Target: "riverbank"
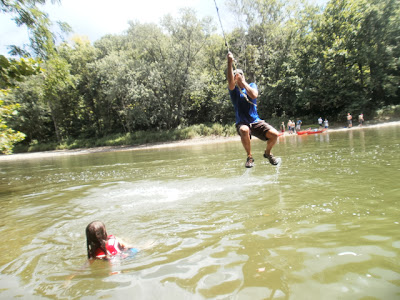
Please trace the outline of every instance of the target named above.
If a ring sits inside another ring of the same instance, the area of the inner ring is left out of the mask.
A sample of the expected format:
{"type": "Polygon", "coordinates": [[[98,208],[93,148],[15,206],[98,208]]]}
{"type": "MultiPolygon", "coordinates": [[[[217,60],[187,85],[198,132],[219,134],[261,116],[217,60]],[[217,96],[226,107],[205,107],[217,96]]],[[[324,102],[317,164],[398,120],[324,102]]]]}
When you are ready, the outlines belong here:
{"type": "MultiPolygon", "coordinates": [[[[230,142],[235,141],[240,142],[239,136],[232,136],[228,137],[218,136],[209,136],[205,137],[199,137],[177,141],[154,143],[132,146],[107,146],[91,148],[84,148],[69,150],[58,150],[39,152],[20,153],[7,155],[0,155],[0,162],[5,161],[11,161],[27,159],[36,159],[72,155],[78,155],[94,153],[124,151],[132,151],[152,149],[157,149],[177,147],[190,146],[215,143],[230,142]]],[[[383,123],[371,125],[366,125],[362,127],[356,126],[349,128],[341,128],[329,129],[328,132],[332,132],[354,130],[362,130],[371,128],[375,128],[391,126],[400,126],[400,121],[393,122],[383,123]]],[[[289,136],[298,136],[295,134],[289,134],[285,131],[284,137],[289,136]]]]}
{"type": "Polygon", "coordinates": [[[177,141],[168,142],[152,143],[140,145],[130,146],[106,146],[91,148],[84,148],[69,150],[57,150],[38,152],[21,153],[6,155],[0,155],[0,162],[5,161],[10,161],[24,159],[35,159],[71,155],[80,155],[85,154],[106,152],[127,151],[132,151],[152,149],[157,149],[177,147],[198,145],[205,144],[217,143],[233,141],[240,141],[239,136],[230,137],[214,136],[210,136],[206,137],[199,137],[177,141]]]}

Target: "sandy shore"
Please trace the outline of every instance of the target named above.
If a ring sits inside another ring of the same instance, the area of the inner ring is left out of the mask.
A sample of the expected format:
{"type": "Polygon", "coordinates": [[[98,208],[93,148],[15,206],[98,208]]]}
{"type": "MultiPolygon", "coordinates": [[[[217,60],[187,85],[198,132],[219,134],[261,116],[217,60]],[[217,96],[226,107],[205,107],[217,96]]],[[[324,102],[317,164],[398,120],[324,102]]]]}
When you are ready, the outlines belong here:
{"type": "Polygon", "coordinates": [[[225,142],[236,141],[240,141],[239,135],[234,137],[202,137],[178,141],[157,143],[148,144],[133,146],[107,146],[91,148],[87,148],[68,150],[58,150],[39,152],[20,153],[16,154],[6,155],[0,155],[0,162],[5,161],[12,161],[24,159],[35,159],[53,157],[71,155],[78,155],[85,154],[106,152],[129,151],[133,151],[151,149],[157,149],[177,147],[190,146],[205,144],[220,143],[225,142]]]}
{"type": "MultiPolygon", "coordinates": [[[[197,145],[217,143],[230,142],[235,141],[240,142],[239,136],[235,136],[233,137],[203,137],[171,142],[157,143],[134,146],[109,146],[90,148],[67,150],[58,150],[41,152],[23,153],[7,155],[0,155],[0,162],[5,161],[11,161],[27,159],[36,159],[61,156],[87,154],[94,153],[124,151],[131,151],[151,149],[158,149],[176,147],[192,146],[197,145]]],[[[400,126],[400,120],[395,122],[384,123],[373,125],[368,125],[361,127],[356,126],[350,129],[344,128],[329,129],[329,132],[355,130],[362,130],[371,128],[375,128],[391,126],[400,126]]],[[[298,136],[294,134],[290,135],[286,133],[284,136],[298,136]]]]}

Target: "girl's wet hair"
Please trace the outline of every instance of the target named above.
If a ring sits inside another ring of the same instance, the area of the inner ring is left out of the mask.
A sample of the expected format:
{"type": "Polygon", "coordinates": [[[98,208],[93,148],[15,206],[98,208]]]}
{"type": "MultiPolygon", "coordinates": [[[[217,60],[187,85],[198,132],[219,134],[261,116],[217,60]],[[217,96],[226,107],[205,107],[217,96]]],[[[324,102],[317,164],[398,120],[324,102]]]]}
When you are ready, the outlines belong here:
{"type": "Polygon", "coordinates": [[[107,232],[104,224],[100,221],[94,221],[87,225],[86,229],[87,249],[88,257],[89,259],[94,258],[92,259],[96,258],[96,251],[99,247],[107,256],[106,244],[107,240],[107,232]]]}

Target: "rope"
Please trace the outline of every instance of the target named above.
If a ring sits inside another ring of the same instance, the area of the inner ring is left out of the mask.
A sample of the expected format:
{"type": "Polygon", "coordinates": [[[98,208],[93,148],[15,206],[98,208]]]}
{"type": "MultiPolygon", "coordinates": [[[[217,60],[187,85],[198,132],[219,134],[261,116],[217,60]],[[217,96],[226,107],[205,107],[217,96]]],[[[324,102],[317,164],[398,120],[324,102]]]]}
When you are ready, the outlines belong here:
{"type": "MultiPolygon", "coordinates": [[[[230,52],[229,46],[225,35],[222,23],[219,12],[219,9],[217,5],[216,0],[214,0],[216,9],[220,24],[223,36],[225,42],[225,46],[227,47],[228,52],[230,52]]],[[[257,105],[251,101],[249,99],[247,95],[248,94],[244,94],[241,88],[236,85],[237,86],[240,93],[245,99],[247,102],[257,107],[257,105]]],[[[233,67],[235,71],[237,70],[235,60],[233,60],[233,67]]]]}
{"type": "MultiPolygon", "coordinates": [[[[214,0],[216,9],[220,24],[222,31],[223,36],[224,38],[225,44],[227,48],[228,52],[230,52],[228,43],[227,42],[227,41],[223,28],[219,12],[219,9],[217,5],[216,0],[214,0]]],[[[236,70],[236,67],[235,68],[236,70]]]]}

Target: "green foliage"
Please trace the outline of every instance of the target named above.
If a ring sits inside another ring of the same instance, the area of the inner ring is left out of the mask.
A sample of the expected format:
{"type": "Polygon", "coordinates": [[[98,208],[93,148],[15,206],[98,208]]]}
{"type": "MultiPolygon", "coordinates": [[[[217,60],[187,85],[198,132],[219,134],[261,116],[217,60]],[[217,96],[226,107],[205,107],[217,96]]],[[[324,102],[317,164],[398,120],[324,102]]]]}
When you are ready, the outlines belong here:
{"type": "Polygon", "coordinates": [[[327,114],[336,119],[347,111],[357,112],[366,111],[372,111],[387,101],[391,103],[399,100],[398,87],[394,87],[391,76],[399,80],[398,48],[399,42],[395,35],[399,35],[399,5],[395,1],[389,0],[378,2],[371,1],[333,0],[328,3],[323,15],[322,21],[315,28],[316,39],[315,48],[322,54],[318,57],[320,73],[314,80],[317,94],[323,95],[323,101],[311,102],[311,107],[319,107],[322,114],[327,114]],[[393,20],[393,24],[389,24],[388,20],[393,20]],[[395,54],[393,49],[397,49],[395,54]],[[384,87],[388,88],[385,92],[384,87]]]}
{"type": "Polygon", "coordinates": [[[381,109],[377,110],[376,114],[376,119],[381,120],[387,121],[388,120],[399,120],[400,118],[400,105],[391,105],[383,107],[381,109]]]}
{"type": "Polygon", "coordinates": [[[8,59],[1,55],[0,56],[0,153],[7,154],[11,154],[13,149],[13,145],[25,139],[25,134],[11,128],[8,123],[12,118],[18,114],[18,108],[21,106],[17,103],[13,104],[5,104],[3,99],[10,93],[10,88],[15,88],[17,82],[21,82],[26,77],[40,72],[39,64],[34,60],[30,58],[26,59],[8,59]]]}
{"type": "Polygon", "coordinates": [[[13,145],[18,142],[19,142],[25,138],[25,134],[18,131],[17,132],[7,126],[6,120],[17,114],[18,105],[5,105],[1,99],[0,102],[0,152],[4,154],[12,154],[13,145]]]}
{"type": "MultiPolygon", "coordinates": [[[[13,16],[15,23],[19,26],[25,25],[28,29],[30,44],[30,48],[36,56],[46,59],[50,59],[46,64],[51,65],[51,61],[55,56],[55,45],[56,35],[49,29],[53,25],[48,16],[37,7],[38,4],[45,4],[47,0],[31,0],[27,1],[19,0],[11,0],[9,1],[0,1],[0,12],[13,16]]],[[[9,93],[9,89],[17,87],[17,82],[22,82],[28,76],[38,74],[41,70],[39,66],[39,60],[35,60],[31,58],[9,59],[0,54],[0,93],[1,99],[9,93]]],[[[7,154],[11,153],[14,144],[24,139],[26,135],[8,127],[5,119],[10,119],[10,115],[17,115],[18,103],[4,105],[4,100],[0,100],[0,151],[7,154]]],[[[29,51],[25,49],[12,45],[10,53],[13,55],[29,56],[29,51]]],[[[59,71],[55,73],[53,69],[50,76],[46,76],[47,86],[47,94],[50,90],[51,82],[48,78],[61,75],[59,71]]],[[[66,23],[59,22],[59,27],[63,33],[70,31],[70,27],[66,23]]],[[[54,3],[59,1],[53,0],[54,3]]]]}
{"type": "Polygon", "coordinates": [[[16,86],[16,82],[20,82],[27,76],[38,74],[41,70],[38,62],[31,58],[22,58],[18,60],[16,59],[8,59],[4,56],[0,54],[0,88],[4,90],[16,86]]]}
{"type": "MultiPolygon", "coordinates": [[[[235,116],[228,92],[226,78],[226,50],[223,37],[215,32],[215,25],[209,18],[198,19],[192,10],[182,10],[178,19],[167,15],[159,25],[131,22],[125,34],[105,36],[93,44],[81,37],[75,37],[70,44],[63,43],[57,47],[43,47],[48,50],[43,63],[43,73],[27,80],[7,98],[8,104],[20,103],[19,114],[10,121],[13,129],[27,133],[24,147],[36,148],[45,143],[63,148],[108,145],[123,145],[190,138],[207,135],[236,135],[234,126],[235,116]],[[210,126],[197,124],[215,124],[210,126]]],[[[348,111],[355,115],[362,112],[370,120],[380,108],[400,105],[400,2],[395,0],[332,0],[323,8],[304,2],[299,3],[277,0],[234,0],[232,4],[232,17],[240,21],[239,25],[226,31],[228,43],[237,60],[237,67],[244,69],[248,81],[257,83],[259,88],[258,109],[260,116],[276,127],[282,122],[299,117],[310,125],[320,116],[328,118],[331,124],[343,121],[348,111]]],[[[43,31],[45,41],[50,39],[43,31]]],[[[11,80],[2,76],[4,82],[11,80]]]]}
{"type": "Polygon", "coordinates": [[[8,122],[9,126],[14,129],[25,133],[27,137],[24,141],[24,143],[31,143],[34,141],[40,143],[52,141],[55,133],[54,128],[49,107],[43,100],[43,76],[32,76],[19,84],[19,88],[15,89],[12,93],[5,98],[5,102],[9,104],[14,104],[19,103],[19,113],[10,120],[8,122]]]}

